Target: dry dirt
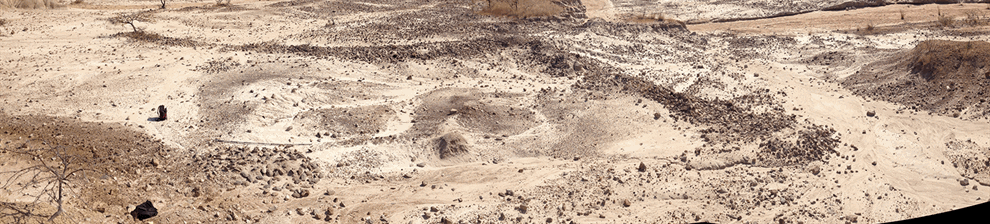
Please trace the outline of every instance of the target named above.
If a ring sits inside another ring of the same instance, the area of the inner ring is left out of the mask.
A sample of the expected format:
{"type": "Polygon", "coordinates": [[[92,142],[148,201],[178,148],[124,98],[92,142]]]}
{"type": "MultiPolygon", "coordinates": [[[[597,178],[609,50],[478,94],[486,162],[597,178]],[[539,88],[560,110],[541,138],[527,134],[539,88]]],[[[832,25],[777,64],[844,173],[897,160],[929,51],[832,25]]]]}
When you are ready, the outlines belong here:
{"type": "MultiPolygon", "coordinates": [[[[501,1],[451,1],[340,0],[234,1],[225,6],[212,1],[170,0],[162,10],[158,1],[88,0],[17,7],[21,1],[3,1],[0,13],[0,172],[16,171],[52,156],[49,149],[63,149],[89,171],[71,178],[64,212],[55,223],[672,223],[695,222],[740,223],[861,223],[888,222],[935,214],[986,202],[990,195],[990,92],[990,43],[990,5],[982,3],[947,4],[907,1],[680,1],[596,0],[525,1],[521,10],[501,1]],[[153,201],[160,214],[143,222],[129,217],[129,210],[146,200],[153,201]],[[168,121],[156,120],[158,104],[168,106],[168,121]],[[527,11],[526,5],[554,4],[552,10],[527,11]],[[35,158],[16,153],[26,149],[47,153],[35,158]]],[[[55,211],[47,196],[33,197],[44,185],[0,176],[9,187],[0,192],[0,223],[45,221],[55,211]]]]}

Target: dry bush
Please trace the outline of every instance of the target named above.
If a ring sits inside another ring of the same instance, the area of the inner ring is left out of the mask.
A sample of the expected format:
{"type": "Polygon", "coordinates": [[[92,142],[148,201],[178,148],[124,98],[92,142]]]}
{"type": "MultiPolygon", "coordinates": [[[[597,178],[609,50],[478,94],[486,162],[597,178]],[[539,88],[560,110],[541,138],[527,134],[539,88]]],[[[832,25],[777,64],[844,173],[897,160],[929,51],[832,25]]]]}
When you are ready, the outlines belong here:
{"type": "MultiPolygon", "coordinates": [[[[85,157],[68,150],[65,146],[28,147],[28,142],[15,149],[5,148],[3,152],[9,152],[19,157],[28,158],[36,163],[20,169],[0,173],[4,181],[2,185],[5,190],[12,190],[34,199],[25,208],[28,214],[18,214],[26,216],[42,216],[30,213],[40,212],[38,202],[49,201],[56,209],[54,213],[48,217],[47,221],[51,222],[65,212],[63,206],[69,194],[73,192],[71,187],[88,180],[86,173],[95,172],[89,165],[85,157]]],[[[18,217],[3,217],[16,219],[18,217]]]]}
{"type": "Polygon", "coordinates": [[[975,10],[971,11],[966,12],[966,17],[964,21],[965,24],[972,26],[979,26],[986,25],[990,22],[990,18],[987,17],[986,14],[975,10]]]}
{"type": "Polygon", "coordinates": [[[7,20],[2,18],[0,18],[0,26],[3,26],[7,24],[7,20]]]}
{"type": "Polygon", "coordinates": [[[524,17],[538,17],[553,16],[564,12],[564,8],[557,4],[555,0],[485,0],[488,4],[479,13],[483,14],[499,16],[524,17]]]}
{"type": "Polygon", "coordinates": [[[133,22],[136,21],[149,23],[154,21],[151,15],[152,11],[144,11],[132,14],[120,14],[114,17],[108,18],[108,20],[111,24],[120,25],[130,25],[135,33],[141,31],[137,29],[133,22]]]}

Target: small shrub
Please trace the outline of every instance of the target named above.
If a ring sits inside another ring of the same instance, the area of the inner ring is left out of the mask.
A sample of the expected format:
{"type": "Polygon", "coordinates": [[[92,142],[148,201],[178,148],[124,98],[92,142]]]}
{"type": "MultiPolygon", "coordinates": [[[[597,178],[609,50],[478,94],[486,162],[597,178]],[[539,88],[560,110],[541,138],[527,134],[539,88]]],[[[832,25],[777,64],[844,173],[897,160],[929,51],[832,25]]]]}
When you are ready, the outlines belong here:
{"type": "Polygon", "coordinates": [[[0,18],[0,26],[3,26],[7,24],[7,20],[2,18],[0,18]]]}
{"type": "Polygon", "coordinates": [[[953,18],[946,16],[939,16],[938,20],[937,21],[937,25],[941,27],[952,27],[955,21],[953,18]]]}
{"type": "Polygon", "coordinates": [[[866,33],[873,33],[874,29],[875,31],[875,26],[872,24],[868,24],[870,25],[867,25],[865,29],[864,29],[866,33]]]}
{"type": "Polygon", "coordinates": [[[75,0],[70,4],[72,4],[76,5],[85,3],[84,0],[75,0]]]}

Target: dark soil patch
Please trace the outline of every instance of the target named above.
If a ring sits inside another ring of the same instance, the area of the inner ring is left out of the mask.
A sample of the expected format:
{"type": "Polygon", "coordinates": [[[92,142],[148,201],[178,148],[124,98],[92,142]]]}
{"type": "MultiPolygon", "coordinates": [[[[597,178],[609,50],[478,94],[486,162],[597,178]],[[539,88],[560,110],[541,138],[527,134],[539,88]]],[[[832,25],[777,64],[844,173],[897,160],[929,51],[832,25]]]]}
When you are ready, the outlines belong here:
{"type": "Polygon", "coordinates": [[[148,43],[165,46],[177,46],[188,47],[200,46],[207,45],[190,39],[182,38],[178,38],[163,36],[159,34],[151,32],[143,31],[138,31],[136,32],[125,32],[114,34],[110,36],[115,38],[124,37],[137,42],[148,43]]]}
{"type": "MultiPolygon", "coordinates": [[[[705,153],[718,153],[723,151],[713,147],[726,147],[737,144],[761,143],[760,164],[766,166],[789,165],[798,165],[813,161],[826,159],[824,155],[832,153],[839,140],[833,137],[834,131],[825,127],[814,125],[797,125],[796,116],[787,114],[782,110],[754,111],[753,107],[761,105],[773,105],[774,103],[768,91],[759,92],[729,100],[715,99],[709,100],[686,94],[674,92],[668,88],[657,85],[641,78],[622,75],[588,75],[574,86],[577,88],[637,95],[662,103],[671,113],[674,120],[683,120],[695,125],[704,126],[699,131],[706,142],[705,153]],[[785,140],[774,135],[786,130],[798,130],[803,133],[799,139],[785,140]],[[802,146],[814,146],[810,148],[802,148],[802,146]]],[[[697,149],[695,155],[699,155],[704,151],[697,149]]]]}
{"type": "Polygon", "coordinates": [[[311,110],[300,113],[292,120],[296,121],[293,126],[301,126],[297,124],[307,124],[313,126],[307,127],[304,126],[293,130],[307,135],[315,135],[318,137],[327,137],[331,138],[342,137],[347,137],[355,135],[372,135],[384,131],[387,121],[395,117],[396,111],[392,110],[389,106],[381,105],[374,105],[349,108],[335,108],[311,110]]]}
{"type": "Polygon", "coordinates": [[[899,103],[913,110],[926,110],[940,115],[976,119],[990,117],[990,103],[987,99],[990,94],[990,44],[983,41],[961,42],[934,40],[921,42],[912,50],[872,64],[844,80],[842,84],[858,95],[875,99],[899,103]]]}
{"type": "Polygon", "coordinates": [[[207,73],[216,73],[225,72],[236,68],[242,65],[231,57],[226,58],[228,59],[218,60],[212,60],[203,65],[197,66],[195,70],[207,73]]]}

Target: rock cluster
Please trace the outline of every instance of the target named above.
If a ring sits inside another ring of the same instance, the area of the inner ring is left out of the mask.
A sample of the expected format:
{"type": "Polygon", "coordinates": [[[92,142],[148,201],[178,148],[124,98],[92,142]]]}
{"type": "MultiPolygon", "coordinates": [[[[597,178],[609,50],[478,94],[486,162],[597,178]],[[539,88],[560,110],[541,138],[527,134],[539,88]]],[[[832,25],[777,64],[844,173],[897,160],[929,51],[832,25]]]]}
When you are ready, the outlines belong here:
{"type": "Polygon", "coordinates": [[[311,185],[316,183],[324,176],[319,166],[301,153],[289,148],[275,147],[271,148],[267,147],[262,148],[256,147],[220,147],[209,154],[193,156],[193,164],[200,164],[204,170],[214,170],[223,171],[216,176],[227,177],[227,181],[236,184],[246,185],[250,183],[267,182],[269,185],[282,178],[289,178],[293,184],[301,184],[305,183],[311,185]]]}

